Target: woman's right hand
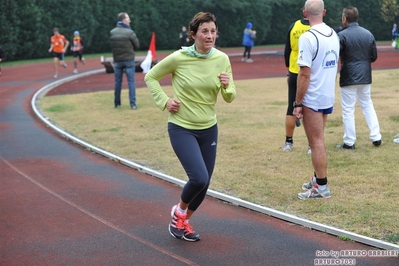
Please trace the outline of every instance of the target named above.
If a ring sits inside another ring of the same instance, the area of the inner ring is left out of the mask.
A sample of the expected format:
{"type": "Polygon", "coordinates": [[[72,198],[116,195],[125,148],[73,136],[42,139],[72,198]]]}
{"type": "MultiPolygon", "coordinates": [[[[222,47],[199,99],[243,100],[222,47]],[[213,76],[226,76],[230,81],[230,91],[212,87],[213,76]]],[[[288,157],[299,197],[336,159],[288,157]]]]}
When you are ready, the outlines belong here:
{"type": "Polygon", "coordinates": [[[170,98],[167,102],[166,104],[166,108],[170,113],[174,113],[178,112],[178,111],[180,107],[180,103],[182,103],[178,100],[174,98],[170,98]]]}

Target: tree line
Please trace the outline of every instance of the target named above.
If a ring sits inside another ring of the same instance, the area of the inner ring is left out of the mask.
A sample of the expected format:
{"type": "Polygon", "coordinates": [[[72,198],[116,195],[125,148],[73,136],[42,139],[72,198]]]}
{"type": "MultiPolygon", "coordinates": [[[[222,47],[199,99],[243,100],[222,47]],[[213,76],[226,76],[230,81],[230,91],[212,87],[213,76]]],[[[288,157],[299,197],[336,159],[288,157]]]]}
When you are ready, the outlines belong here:
{"type": "MultiPolygon", "coordinates": [[[[221,46],[228,47],[241,46],[242,36],[246,23],[250,21],[257,32],[256,45],[275,44],[281,44],[285,42],[287,31],[290,25],[302,16],[301,10],[305,0],[193,0],[189,1],[181,0],[100,0],[0,0],[0,43],[7,55],[7,60],[31,59],[49,57],[50,38],[53,28],[57,27],[66,38],[71,42],[74,30],[79,30],[85,44],[85,54],[110,52],[109,31],[116,26],[117,13],[126,12],[131,16],[131,26],[140,40],[140,50],[147,51],[152,32],[156,33],[156,40],[157,49],[164,50],[179,49],[179,33],[183,25],[187,27],[194,14],[200,11],[209,11],[215,15],[218,23],[221,46]]],[[[377,40],[390,40],[393,22],[399,23],[399,0],[336,0],[324,2],[327,13],[324,21],[330,26],[334,28],[341,26],[342,9],[347,6],[356,6],[360,12],[359,24],[372,32],[377,40]]]]}

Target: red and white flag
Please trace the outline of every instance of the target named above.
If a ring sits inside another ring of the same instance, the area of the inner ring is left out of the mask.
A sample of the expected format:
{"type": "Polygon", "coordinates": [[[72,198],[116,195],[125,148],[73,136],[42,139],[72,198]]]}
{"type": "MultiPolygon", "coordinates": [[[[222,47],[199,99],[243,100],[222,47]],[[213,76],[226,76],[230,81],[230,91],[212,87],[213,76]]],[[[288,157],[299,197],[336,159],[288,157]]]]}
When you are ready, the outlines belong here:
{"type": "Polygon", "coordinates": [[[140,66],[143,70],[143,73],[147,73],[151,68],[152,64],[152,62],[156,57],[156,47],[155,32],[152,32],[152,35],[148,52],[146,57],[142,63],[141,62],[140,66]]]}

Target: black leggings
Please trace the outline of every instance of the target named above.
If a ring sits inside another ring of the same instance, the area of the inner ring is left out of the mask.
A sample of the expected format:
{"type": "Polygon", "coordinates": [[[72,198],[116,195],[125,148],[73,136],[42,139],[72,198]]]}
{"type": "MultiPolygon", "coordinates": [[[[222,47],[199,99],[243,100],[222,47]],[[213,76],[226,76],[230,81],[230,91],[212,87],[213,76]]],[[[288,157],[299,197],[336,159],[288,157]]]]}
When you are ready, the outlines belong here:
{"type": "Polygon", "coordinates": [[[293,102],[294,102],[296,98],[297,84],[297,80],[298,74],[296,74],[289,72],[288,81],[288,104],[286,116],[287,115],[293,116],[293,102]]]}
{"type": "Polygon", "coordinates": [[[249,46],[244,46],[245,48],[243,56],[245,59],[246,55],[247,54],[248,54],[248,58],[252,57],[251,56],[250,54],[251,52],[251,48],[253,47],[249,46]]]}
{"type": "Polygon", "coordinates": [[[205,198],[210,182],[211,177],[215,166],[218,135],[218,129],[217,124],[208,129],[200,130],[190,130],[168,122],[168,130],[171,144],[175,153],[180,161],[189,179],[182,190],[181,197],[182,202],[189,204],[188,209],[194,211],[196,210],[205,198]]]}

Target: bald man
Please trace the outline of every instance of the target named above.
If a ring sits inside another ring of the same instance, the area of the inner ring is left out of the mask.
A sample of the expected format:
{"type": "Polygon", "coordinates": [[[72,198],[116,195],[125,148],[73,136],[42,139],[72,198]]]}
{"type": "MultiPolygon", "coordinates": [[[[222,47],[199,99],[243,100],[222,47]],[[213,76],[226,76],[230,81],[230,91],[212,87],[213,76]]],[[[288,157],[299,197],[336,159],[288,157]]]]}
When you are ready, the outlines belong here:
{"type": "Polygon", "coordinates": [[[303,119],[304,127],[312,153],[311,153],[314,175],[309,182],[303,184],[302,189],[307,191],[302,193],[298,193],[298,198],[304,200],[312,198],[331,198],[330,190],[327,185],[327,157],[324,140],[324,129],[327,119],[328,114],[332,113],[335,100],[335,85],[339,56],[339,39],[334,30],[322,21],[326,13],[323,0],[309,0],[306,1],[303,15],[308,18],[311,28],[299,38],[299,54],[297,62],[300,68],[298,75],[297,86],[297,94],[294,104],[294,116],[299,119],[303,119]]]}

